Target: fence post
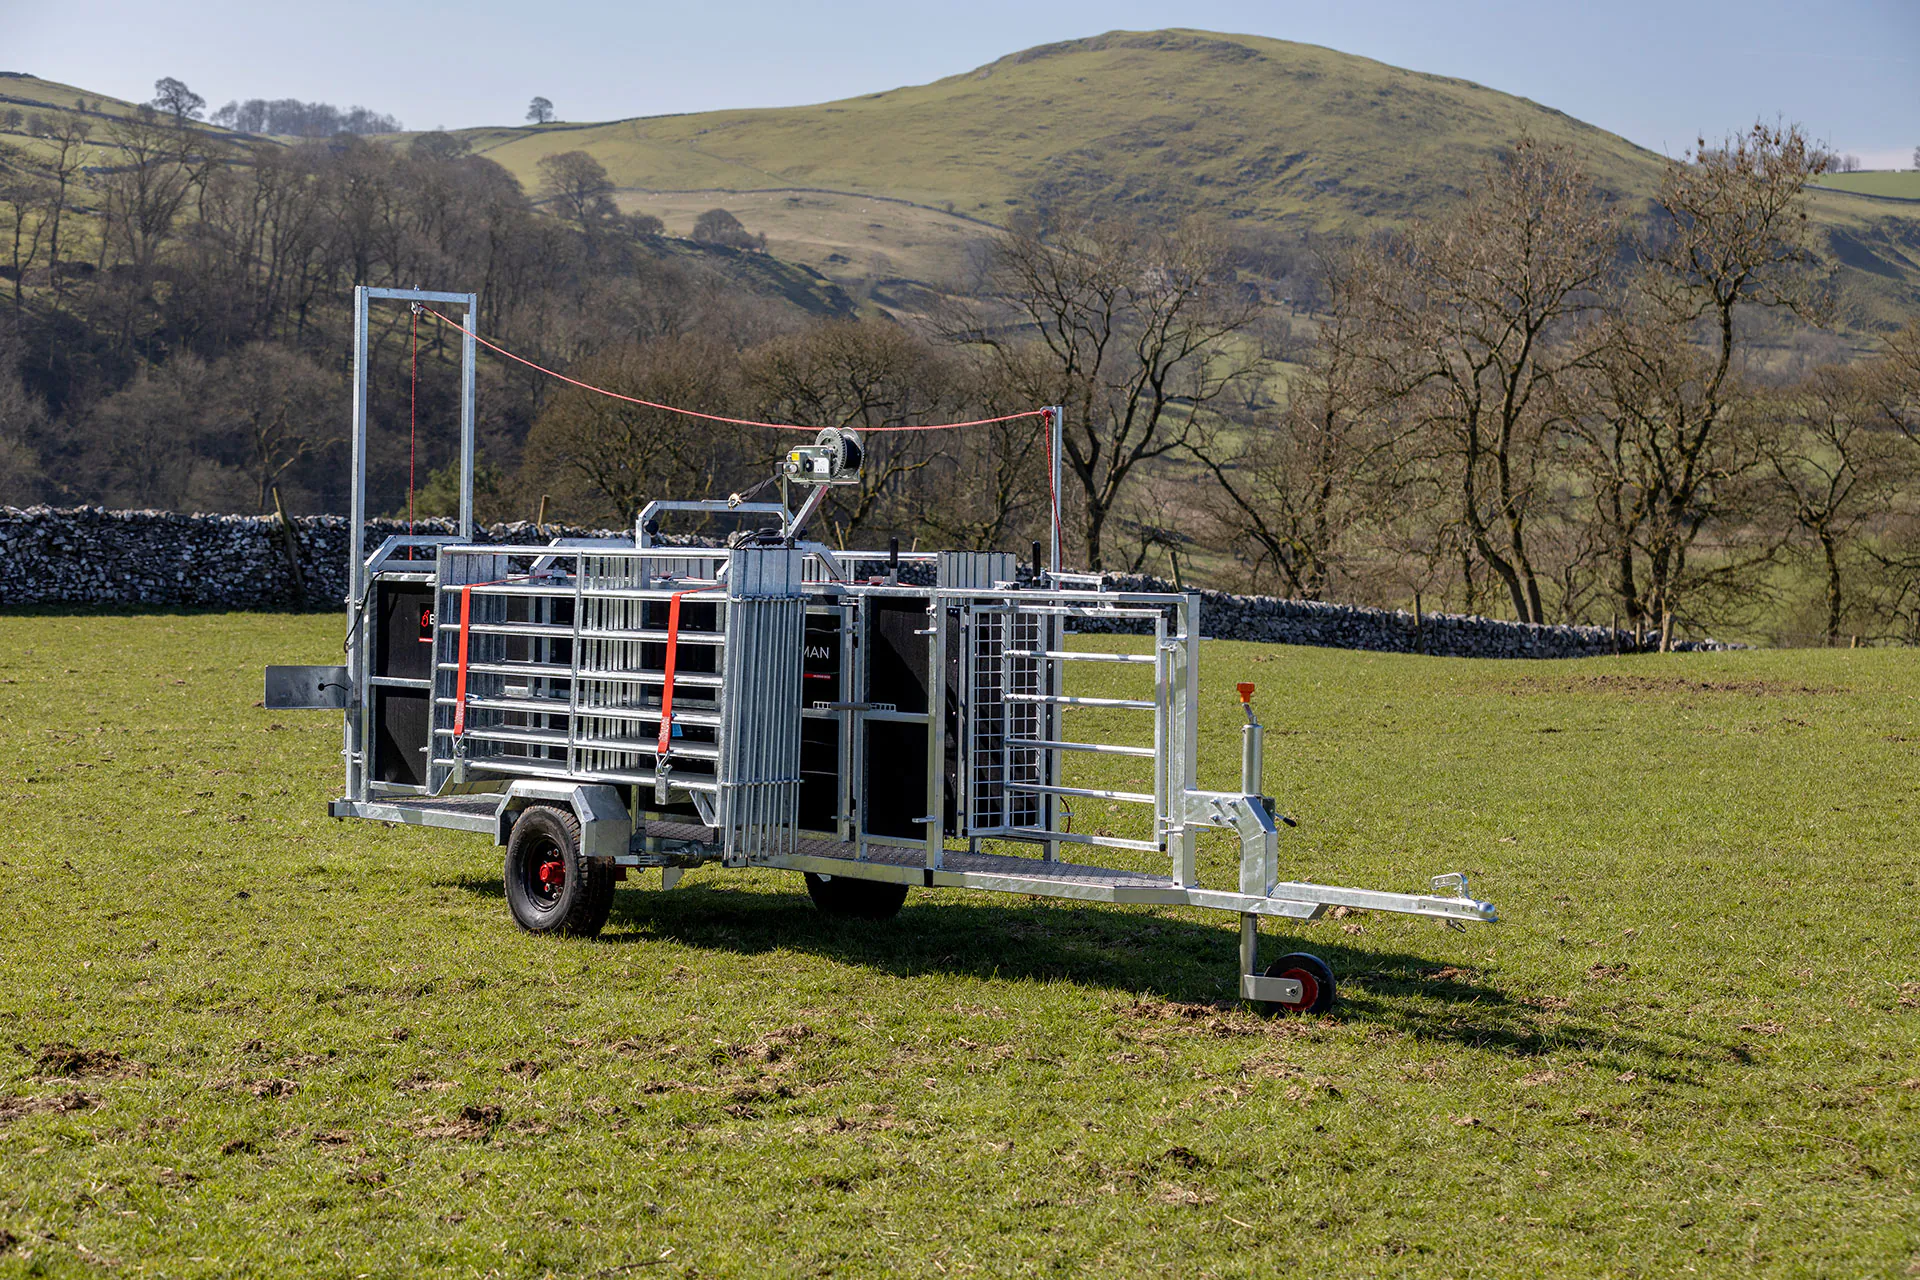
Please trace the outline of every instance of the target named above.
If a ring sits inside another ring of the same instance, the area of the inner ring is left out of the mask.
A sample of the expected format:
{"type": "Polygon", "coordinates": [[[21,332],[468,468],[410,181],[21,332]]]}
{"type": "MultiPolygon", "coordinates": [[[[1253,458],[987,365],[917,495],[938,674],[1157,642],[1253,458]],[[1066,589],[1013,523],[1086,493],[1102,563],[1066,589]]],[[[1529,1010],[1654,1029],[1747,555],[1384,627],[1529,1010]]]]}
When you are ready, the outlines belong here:
{"type": "Polygon", "coordinates": [[[299,608],[304,608],[307,602],[304,582],[299,560],[297,536],[284,506],[278,487],[276,483],[270,488],[279,530],[280,547],[288,568],[292,589],[294,604],[299,608]]]}

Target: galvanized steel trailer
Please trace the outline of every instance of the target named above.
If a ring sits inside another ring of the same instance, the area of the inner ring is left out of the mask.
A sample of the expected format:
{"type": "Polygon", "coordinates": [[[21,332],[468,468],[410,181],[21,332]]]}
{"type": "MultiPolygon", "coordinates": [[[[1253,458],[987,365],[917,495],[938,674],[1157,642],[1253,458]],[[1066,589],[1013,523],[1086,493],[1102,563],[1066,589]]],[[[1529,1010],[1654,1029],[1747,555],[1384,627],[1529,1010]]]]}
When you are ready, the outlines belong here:
{"type": "MultiPolygon", "coordinates": [[[[978,889],[1083,900],[1214,908],[1241,916],[1240,994],[1270,1010],[1322,1010],[1334,999],[1334,976],[1319,958],[1298,953],[1258,965],[1259,917],[1312,920],[1334,905],[1431,916],[1450,923],[1496,919],[1459,873],[1433,878],[1427,894],[1390,893],[1283,880],[1274,802],[1263,794],[1261,733],[1244,684],[1243,766],[1237,789],[1201,790],[1197,777],[1199,598],[1190,594],[1105,591],[1057,570],[1022,588],[1007,553],[841,553],[798,537],[800,521],[859,461],[858,439],[833,431],[790,454],[782,479],[809,495],[797,512],[782,503],[655,503],[639,515],[633,537],[509,547],[471,542],[471,487],[462,485],[461,537],[393,537],[352,566],[346,665],[269,668],[267,705],[343,708],[345,785],[331,815],[482,832],[506,849],[504,881],[512,916],[530,931],[593,935],[605,922],[615,882],[654,867],[665,889],[700,864],[796,870],[823,911],[878,919],[899,910],[910,887],[978,889]],[[773,526],[725,549],[652,546],[658,517],[689,509],[766,518],[773,526]],[[1067,640],[1076,625],[1121,623],[1153,638],[1147,652],[1094,651],[1067,640]],[[1238,841],[1238,880],[1229,886],[1201,882],[1198,838],[1211,830],[1238,841]],[[1114,664],[1135,677],[1127,696],[1086,696],[1068,686],[1066,671],[1084,663],[1114,664]],[[1073,805],[1093,801],[1137,807],[1142,819],[1124,837],[1073,826],[1073,805]],[[1151,788],[1125,791],[1079,773],[1077,761],[1130,756],[1151,788]],[[1138,728],[1099,740],[1076,725],[1126,719],[1138,728]],[[932,569],[932,586],[900,582],[902,562],[932,569]]],[[[356,378],[355,513],[364,511],[364,395],[356,378]]],[[[366,303],[421,295],[363,289],[357,298],[363,372],[366,303]]],[[[463,476],[472,470],[471,399],[463,415],[463,476]]]]}

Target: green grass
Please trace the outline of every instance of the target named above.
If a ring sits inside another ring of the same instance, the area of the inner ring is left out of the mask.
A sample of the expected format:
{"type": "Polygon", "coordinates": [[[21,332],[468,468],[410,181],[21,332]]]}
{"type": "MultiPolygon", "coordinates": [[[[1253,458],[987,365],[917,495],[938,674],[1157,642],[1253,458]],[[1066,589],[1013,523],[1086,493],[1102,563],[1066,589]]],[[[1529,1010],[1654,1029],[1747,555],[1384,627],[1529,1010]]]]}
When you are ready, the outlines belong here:
{"type": "Polygon", "coordinates": [[[1255,678],[1270,731],[1268,782],[1301,825],[1283,844],[1290,873],[1389,889],[1464,867],[1506,923],[1465,933],[1369,914],[1268,932],[1269,955],[1296,944],[1334,963],[1344,1002],[1327,1018],[1270,1022],[1232,1008],[1233,921],[1189,910],[1107,908],[918,889],[896,922],[862,927],[818,918],[791,878],[702,870],[669,894],[634,881],[598,942],[539,941],[512,928],[499,895],[497,854],[480,838],[326,820],[340,765],[335,717],[257,710],[260,665],[339,653],[331,616],[0,617],[2,975],[0,986],[0,1275],[778,1275],[987,1274],[1439,1276],[1902,1275],[1920,1263],[1920,953],[1914,837],[1920,657],[1903,651],[1733,653],[1548,664],[1474,662],[1217,643],[1205,646],[1203,784],[1231,781],[1237,753],[1232,681],[1255,678]]]}
{"type": "Polygon", "coordinates": [[[1818,181],[1821,187],[1863,194],[1920,201],[1920,170],[1884,170],[1823,175],[1818,181]]]}

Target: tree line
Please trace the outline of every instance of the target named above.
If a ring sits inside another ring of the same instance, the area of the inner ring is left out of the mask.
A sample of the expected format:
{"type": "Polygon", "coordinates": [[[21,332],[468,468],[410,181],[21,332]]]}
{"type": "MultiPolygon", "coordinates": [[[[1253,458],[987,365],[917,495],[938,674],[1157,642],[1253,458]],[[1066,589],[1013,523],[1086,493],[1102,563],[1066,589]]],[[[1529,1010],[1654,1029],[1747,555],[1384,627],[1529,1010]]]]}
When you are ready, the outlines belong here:
{"type": "MultiPolygon", "coordinates": [[[[259,511],[277,487],[296,510],[343,508],[347,295],[355,283],[477,290],[482,331],[540,363],[625,395],[741,418],[872,428],[997,417],[1046,404],[1066,405],[1061,505],[1075,562],[1315,598],[1472,609],[1534,621],[1613,621],[1656,633],[1742,624],[1764,610],[1800,609],[1821,638],[1920,633],[1920,547],[1911,495],[1919,475],[1920,329],[1889,336],[1862,358],[1824,328],[1838,303],[1803,216],[1804,189],[1829,161],[1795,129],[1762,127],[1673,161],[1654,198],[1640,205],[1598,191],[1573,152],[1519,138],[1452,211],[1398,230],[1344,242],[1050,206],[989,237],[945,304],[923,319],[824,320],[744,290],[721,267],[766,245],[722,209],[703,215],[691,241],[670,241],[657,217],[621,211],[604,167],[578,151],[544,159],[535,192],[442,132],[391,147],[348,135],[292,146],[224,143],[156,110],[104,124],[120,163],[87,171],[88,121],[62,122],[36,157],[0,150],[0,266],[12,303],[0,335],[0,499],[259,511]]],[[[790,434],[690,421],[482,360],[482,514],[623,525],[652,496],[727,496],[759,485],[790,434]]],[[[956,431],[876,433],[861,484],[835,492],[822,527],[832,541],[1016,549],[1043,535],[1050,505],[1045,439],[1030,418],[956,431]]],[[[373,330],[375,506],[447,507],[458,336],[395,308],[373,330]]]]}
{"type": "Polygon", "coordinates": [[[1638,216],[1601,196],[1573,153],[1522,139],[1456,213],[1346,250],[1329,263],[1333,301],[1273,431],[1239,432],[1234,443],[1195,450],[1216,481],[1215,518],[1245,565],[1299,595],[1378,593],[1381,577],[1469,608],[1494,608],[1526,622],[1611,620],[1648,632],[1736,625],[1780,604],[1809,569],[1819,584],[1818,635],[1915,633],[1911,496],[1920,477],[1920,327],[1910,326],[1866,359],[1846,360],[1837,345],[1806,341],[1839,305],[1805,219],[1804,187],[1828,162],[1796,129],[1761,127],[1670,165],[1648,212],[1638,216]]]}

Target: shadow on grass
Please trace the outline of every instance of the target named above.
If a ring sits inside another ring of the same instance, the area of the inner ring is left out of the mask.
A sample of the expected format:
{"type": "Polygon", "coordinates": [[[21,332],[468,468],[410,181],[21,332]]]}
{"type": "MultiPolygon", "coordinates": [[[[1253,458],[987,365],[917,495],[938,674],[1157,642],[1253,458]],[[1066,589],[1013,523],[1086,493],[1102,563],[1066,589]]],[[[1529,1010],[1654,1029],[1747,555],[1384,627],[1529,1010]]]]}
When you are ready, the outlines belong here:
{"type": "MultiPolygon", "coordinates": [[[[797,951],[898,976],[937,973],[991,980],[1107,987],[1133,1001],[1162,1000],[1217,1010],[1236,1005],[1237,920],[1214,925],[1161,914],[1156,908],[1100,906],[1008,897],[1004,903],[980,903],[947,891],[913,891],[897,918],[872,922],[822,916],[796,882],[795,892],[771,892],[695,883],[664,893],[652,889],[617,893],[602,943],[615,946],[666,940],[695,948],[757,957],[797,951]]],[[[1341,1000],[1329,1017],[1376,1026],[1417,1039],[1460,1044],[1521,1057],[1558,1053],[1589,1054],[1604,1060],[1635,1053],[1675,1061],[1726,1062],[1727,1047],[1674,1035],[1660,1042],[1596,1017],[1512,999],[1470,969],[1438,964],[1431,957],[1350,947],[1317,929],[1301,932],[1271,920],[1263,923],[1262,964],[1292,951],[1310,951],[1331,965],[1340,984],[1341,1000]]],[[[441,882],[481,897],[502,898],[499,880],[468,877],[441,882]]]]}

